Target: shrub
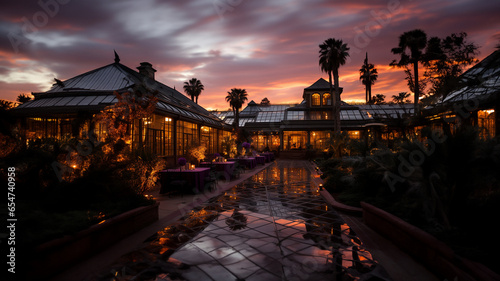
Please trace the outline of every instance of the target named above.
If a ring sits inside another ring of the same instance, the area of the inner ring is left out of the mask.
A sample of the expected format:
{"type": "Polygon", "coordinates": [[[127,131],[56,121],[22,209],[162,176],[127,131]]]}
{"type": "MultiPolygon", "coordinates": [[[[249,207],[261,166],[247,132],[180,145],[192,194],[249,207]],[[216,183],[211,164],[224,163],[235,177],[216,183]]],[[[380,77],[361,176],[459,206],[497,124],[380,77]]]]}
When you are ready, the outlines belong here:
{"type": "Polygon", "coordinates": [[[365,157],[355,158],[329,159],[319,163],[325,180],[325,187],[336,196],[338,201],[351,205],[358,206],[361,201],[368,202],[401,218],[444,240],[460,254],[492,266],[500,260],[489,249],[500,248],[500,243],[496,238],[500,232],[489,220],[491,214],[500,214],[500,144],[498,140],[480,140],[476,132],[469,128],[463,128],[452,135],[446,135],[438,141],[431,142],[434,133],[427,127],[422,132],[423,140],[408,140],[400,143],[395,152],[385,149],[380,149],[365,157]],[[488,243],[477,243],[473,241],[488,241],[488,243]]]}
{"type": "MultiPolygon", "coordinates": [[[[0,167],[16,167],[16,214],[23,219],[19,223],[19,238],[27,248],[32,247],[51,239],[74,233],[89,226],[137,207],[153,204],[154,201],[146,199],[142,194],[153,187],[158,177],[158,172],[163,166],[162,160],[145,153],[134,152],[135,154],[125,155],[119,160],[114,156],[110,156],[113,152],[106,153],[101,149],[105,146],[93,147],[92,154],[80,157],[80,170],[68,169],[68,177],[59,178],[53,164],[65,163],[72,158],[67,156],[73,141],[63,142],[50,139],[32,142],[28,148],[12,153],[7,157],[0,159],[0,167]]],[[[6,168],[0,171],[0,177],[6,178],[6,168]]]]}

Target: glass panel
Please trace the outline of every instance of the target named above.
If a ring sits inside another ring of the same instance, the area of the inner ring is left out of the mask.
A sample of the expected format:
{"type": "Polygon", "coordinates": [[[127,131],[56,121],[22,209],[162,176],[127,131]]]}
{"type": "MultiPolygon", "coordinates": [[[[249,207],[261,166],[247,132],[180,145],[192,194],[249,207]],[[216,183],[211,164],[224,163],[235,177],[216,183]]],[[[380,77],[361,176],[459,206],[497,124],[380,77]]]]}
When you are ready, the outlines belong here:
{"type": "Polygon", "coordinates": [[[360,139],[360,131],[348,131],[347,133],[350,139],[360,139]]]}
{"type": "Polygon", "coordinates": [[[311,105],[314,106],[320,106],[320,95],[318,93],[314,93],[311,97],[311,105]]]}
{"type": "Polygon", "coordinates": [[[102,101],[103,101],[106,96],[98,96],[89,104],[92,105],[97,105],[102,101]]]}
{"type": "Polygon", "coordinates": [[[481,139],[486,139],[490,138],[495,137],[495,115],[496,113],[493,108],[489,110],[482,110],[478,111],[478,127],[481,139]]]}
{"type": "Polygon", "coordinates": [[[311,111],[310,114],[310,120],[321,120],[321,112],[317,111],[311,111]]]}
{"type": "Polygon", "coordinates": [[[198,143],[198,139],[197,124],[189,122],[183,121],[177,121],[177,151],[178,155],[187,155],[187,150],[190,146],[198,143]]]}
{"type": "Polygon", "coordinates": [[[287,120],[304,120],[304,111],[287,111],[287,120]]]}
{"type": "Polygon", "coordinates": [[[293,150],[304,149],[306,148],[306,144],[307,132],[305,131],[285,131],[283,132],[284,138],[284,149],[287,150],[293,150]]]}
{"type": "Polygon", "coordinates": [[[86,97],[73,97],[71,101],[70,101],[65,105],[70,106],[75,106],[85,98],[86,97]]]}
{"type": "Polygon", "coordinates": [[[26,135],[27,139],[46,138],[56,138],[58,130],[58,119],[34,118],[27,118],[27,130],[26,135]]]}
{"type": "Polygon", "coordinates": [[[261,134],[257,135],[252,136],[252,145],[256,151],[264,151],[265,147],[267,146],[268,140],[268,136],[261,134]]]}
{"type": "Polygon", "coordinates": [[[332,105],[332,101],[331,96],[329,93],[324,93],[323,96],[323,102],[322,100],[323,105],[332,105]]]}
{"type": "Polygon", "coordinates": [[[216,140],[217,134],[217,130],[214,128],[206,126],[202,126],[200,130],[201,130],[201,144],[205,146],[207,148],[206,153],[211,154],[217,152],[217,145],[216,140]]]}
{"type": "Polygon", "coordinates": [[[327,149],[329,144],[329,140],[331,136],[331,132],[329,131],[313,131],[311,132],[310,133],[310,145],[311,143],[313,149],[318,150],[323,150],[327,149]]]}

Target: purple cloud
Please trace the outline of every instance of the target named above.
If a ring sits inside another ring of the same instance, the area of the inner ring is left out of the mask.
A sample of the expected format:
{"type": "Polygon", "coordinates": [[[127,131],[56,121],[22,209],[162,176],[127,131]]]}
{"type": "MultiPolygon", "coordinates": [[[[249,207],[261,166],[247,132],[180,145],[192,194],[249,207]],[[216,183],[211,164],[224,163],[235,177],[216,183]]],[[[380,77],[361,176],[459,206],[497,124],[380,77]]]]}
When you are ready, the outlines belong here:
{"type": "Polygon", "coordinates": [[[14,100],[21,91],[40,91],[51,85],[50,75],[63,80],[112,62],[114,49],[119,53],[122,63],[134,69],[141,61],[150,61],[157,70],[157,77],[161,82],[181,90],[183,82],[193,77],[199,78],[206,87],[199,100],[202,106],[221,109],[227,108],[224,98],[227,91],[234,87],[247,88],[249,99],[257,102],[266,96],[273,103],[300,102],[303,89],[321,77],[327,77],[318,67],[318,45],[330,37],[341,39],[351,47],[351,55],[347,64],[340,69],[341,85],[344,89],[343,99],[364,99],[364,89],[359,80],[359,69],[368,51],[370,61],[379,68],[379,79],[373,88],[373,92],[391,96],[407,89],[402,71],[388,68],[389,62],[396,58],[390,51],[398,42],[399,34],[417,28],[425,30],[429,36],[445,36],[455,32],[466,31],[469,35],[469,40],[481,46],[481,59],[494,50],[500,25],[497,19],[500,3],[496,1],[411,1],[407,0],[361,1],[335,1],[319,0],[304,2],[288,0],[269,1],[227,0],[201,1],[123,1],[115,2],[46,0],[42,6],[38,1],[27,3],[11,1],[0,10],[0,31],[4,39],[0,41],[0,82],[3,86],[0,91],[0,98],[14,100]]]}

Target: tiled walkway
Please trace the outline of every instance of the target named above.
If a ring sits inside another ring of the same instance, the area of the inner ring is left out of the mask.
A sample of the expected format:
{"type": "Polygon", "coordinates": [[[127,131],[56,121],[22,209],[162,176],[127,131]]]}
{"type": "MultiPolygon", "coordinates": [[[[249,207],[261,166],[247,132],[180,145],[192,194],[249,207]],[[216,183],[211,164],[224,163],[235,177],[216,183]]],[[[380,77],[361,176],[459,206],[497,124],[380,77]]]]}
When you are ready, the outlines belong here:
{"type": "Polygon", "coordinates": [[[337,213],[328,206],[319,194],[317,187],[313,182],[311,167],[308,161],[277,161],[277,162],[233,188],[195,208],[174,224],[165,227],[150,238],[147,246],[124,256],[115,262],[111,270],[106,270],[101,280],[162,280],[336,280],[351,280],[359,278],[364,279],[374,275],[383,280],[389,280],[385,271],[372,257],[355,234],[337,213]]]}

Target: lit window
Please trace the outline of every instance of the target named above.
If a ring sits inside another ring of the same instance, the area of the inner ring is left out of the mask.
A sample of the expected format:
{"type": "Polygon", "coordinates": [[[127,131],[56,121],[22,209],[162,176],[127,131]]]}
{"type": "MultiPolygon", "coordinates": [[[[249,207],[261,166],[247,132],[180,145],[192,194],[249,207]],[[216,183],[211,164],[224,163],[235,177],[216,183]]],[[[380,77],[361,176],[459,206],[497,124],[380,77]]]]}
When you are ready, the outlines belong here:
{"type": "Polygon", "coordinates": [[[488,110],[479,110],[478,113],[478,128],[480,133],[480,137],[483,139],[491,138],[495,136],[495,111],[492,109],[488,110]]]}
{"type": "Polygon", "coordinates": [[[311,97],[311,105],[314,106],[320,106],[320,95],[318,93],[314,93],[311,97]]]}
{"type": "Polygon", "coordinates": [[[360,131],[349,131],[347,132],[350,139],[360,139],[360,131]]]}
{"type": "Polygon", "coordinates": [[[328,93],[324,93],[323,96],[323,105],[331,105],[332,103],[331,95],[328,93]]]}

